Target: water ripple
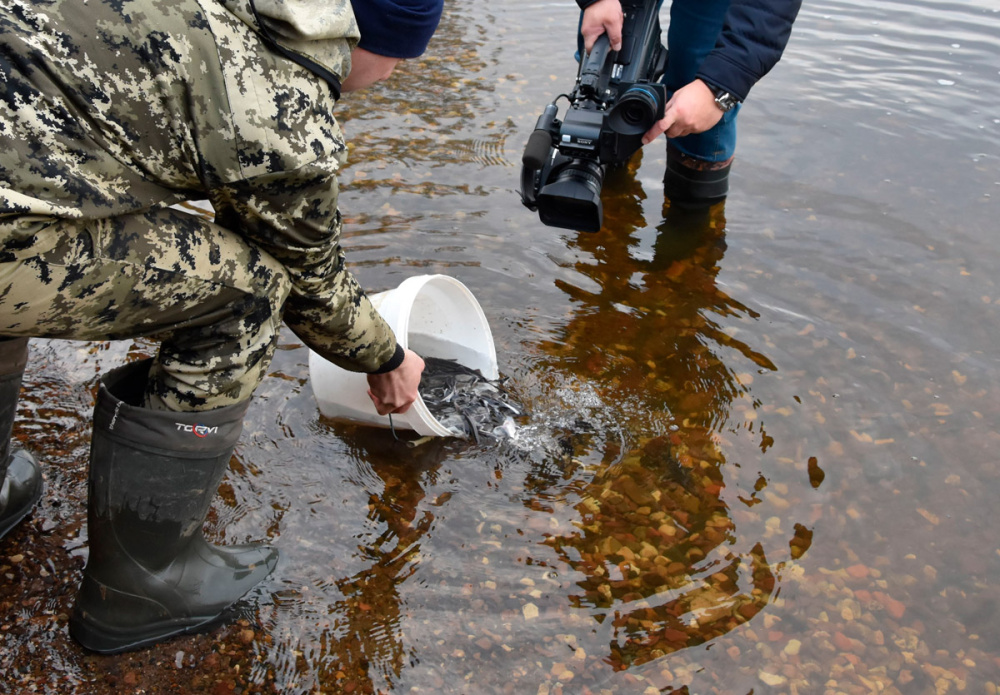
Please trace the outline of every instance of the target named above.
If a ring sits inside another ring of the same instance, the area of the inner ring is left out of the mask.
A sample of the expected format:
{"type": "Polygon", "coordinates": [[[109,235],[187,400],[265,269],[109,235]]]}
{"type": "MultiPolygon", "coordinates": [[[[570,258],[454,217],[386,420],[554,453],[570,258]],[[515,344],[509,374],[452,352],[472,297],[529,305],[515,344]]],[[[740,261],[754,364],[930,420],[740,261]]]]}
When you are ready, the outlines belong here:
{"type": "Polygon", "coordinates": [[[784,61],[804,67],[809,81],[797,86],[798,96],[860,106],[873,106],[888,110],[901,109],[924,118],[924,128],[940,129],[945,120],[949,128],[980,129],[999,113],[996,99],[997,67],[994,61],[1000,47],[1000,13],[982,4],[926,2],[922,3],[868,3],[845,1],[810,3],[804,6],[784,61]]]}

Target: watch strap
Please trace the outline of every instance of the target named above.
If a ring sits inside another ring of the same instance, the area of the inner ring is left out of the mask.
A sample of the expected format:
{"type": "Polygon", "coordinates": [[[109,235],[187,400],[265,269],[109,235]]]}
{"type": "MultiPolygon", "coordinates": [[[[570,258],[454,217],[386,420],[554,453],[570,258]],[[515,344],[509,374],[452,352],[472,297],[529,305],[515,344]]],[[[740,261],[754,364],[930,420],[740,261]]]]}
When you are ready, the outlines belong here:
{"type": "Polygon", "coordinates": [[[709,86],[715,98],[715,102],[718,108],[724,112],[728,112],[741,103],[738,98],[722,88],[711,85],[709,86]]]}

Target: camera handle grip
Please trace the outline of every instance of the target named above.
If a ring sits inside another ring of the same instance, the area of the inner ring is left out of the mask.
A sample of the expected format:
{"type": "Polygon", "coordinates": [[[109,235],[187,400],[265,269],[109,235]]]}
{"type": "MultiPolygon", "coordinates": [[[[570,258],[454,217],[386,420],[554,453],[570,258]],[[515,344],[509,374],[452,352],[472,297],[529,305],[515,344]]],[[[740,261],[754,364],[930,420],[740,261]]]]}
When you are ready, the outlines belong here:
{"type": "MultiPolygon", "coordinates": [[[[598,37],[591,50],[581,64],[579,83],[581,90],[584,94],[597,94],[600,88],[602,74],[605,70],[605,64],[611,50],[610,39],[606,33],[598,37]]],[[[610,76],[609,70],[606,77],[610,76]]]]}

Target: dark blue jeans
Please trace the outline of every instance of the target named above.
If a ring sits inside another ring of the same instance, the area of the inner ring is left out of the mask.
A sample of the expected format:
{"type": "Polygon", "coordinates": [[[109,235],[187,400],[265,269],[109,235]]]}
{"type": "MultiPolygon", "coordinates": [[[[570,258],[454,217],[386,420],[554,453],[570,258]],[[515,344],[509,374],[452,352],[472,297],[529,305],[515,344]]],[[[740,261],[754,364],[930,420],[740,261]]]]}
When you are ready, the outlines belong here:
{"type": "MultiPolygon", "coordinates": [[[[665,81],[669,94],[691,82],[705,57],[714,48],[730,4],[730,0],[672,0],[670,8],[670,20],[667,36],[668,62],[665,81]]],[[[740,107],[738,106],[725,114],[715,126],[706,132],[670,139],[670,145],[687,155],[704,161],[721,162],[733,156],[736,144],[736,118],[740,107]]]]}

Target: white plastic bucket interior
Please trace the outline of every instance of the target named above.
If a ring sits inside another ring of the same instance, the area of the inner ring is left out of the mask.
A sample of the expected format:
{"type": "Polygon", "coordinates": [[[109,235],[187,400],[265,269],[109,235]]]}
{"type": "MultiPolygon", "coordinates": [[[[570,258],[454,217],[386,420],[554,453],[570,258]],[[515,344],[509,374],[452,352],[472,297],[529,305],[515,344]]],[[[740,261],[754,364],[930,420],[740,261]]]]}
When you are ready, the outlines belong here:
{"type": "MultiPolygon", "coordinates": [[[[488,379],[498,379],[497,359],[491,331],[481,307],[467,287],[453,277],[439,274],[410,277],[401,283],[397,288],[371,296],[371,301],[393,330],[400,345],[422,356],[454,360],[467,367],[478,370],[488,379]]],[[[389,417],[377,414],[367,394],[367,381],[365,375],[343,370],[314,353],[310,354],[310,376],[315,397],[323,415],[329,418],[386,427],[390,426],[389,417]]],[[[392,426],[401,429],[411,429],[424,436],[455,436],[459,434],[442,425],[428,410],[421,397],[405,413],[392,416],[392,426]]]]}

